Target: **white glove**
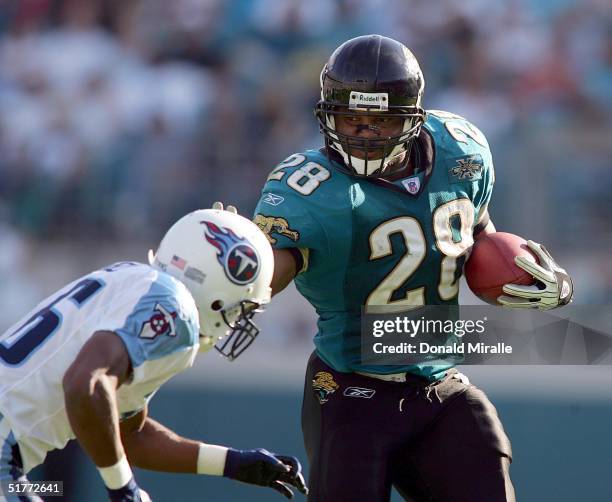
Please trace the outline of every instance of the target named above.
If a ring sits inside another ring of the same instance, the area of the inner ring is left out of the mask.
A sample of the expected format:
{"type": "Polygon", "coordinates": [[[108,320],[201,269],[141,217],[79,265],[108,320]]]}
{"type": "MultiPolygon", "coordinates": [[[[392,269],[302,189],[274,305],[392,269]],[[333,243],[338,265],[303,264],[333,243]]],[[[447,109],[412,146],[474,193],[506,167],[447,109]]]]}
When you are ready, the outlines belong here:
{"type": "Polygon", "coordinates": [[[225,210],[232,213],[237,214],[237,210],[235,206],[231,205],[227,205],[224,209],[224,205],[222,202],[218,201],[213,203],[212,209],[219,210],[225,210]]]}
{"type": "Polygon", "coordinates": [[[544,246],[529,240],[527,244],[529,248],[537,257],[538,264],[521,256],[514,257],[516,265],[530,274],[536,279],[537,283],[533,285],[525,285],[507,284],[503,286],[504,295],[497,298],[498,303],[509,308],[537,308],[541,310],[547,310],[571,303],[573,295],[573,283],[566,271],[558,265],[544,246]]]}

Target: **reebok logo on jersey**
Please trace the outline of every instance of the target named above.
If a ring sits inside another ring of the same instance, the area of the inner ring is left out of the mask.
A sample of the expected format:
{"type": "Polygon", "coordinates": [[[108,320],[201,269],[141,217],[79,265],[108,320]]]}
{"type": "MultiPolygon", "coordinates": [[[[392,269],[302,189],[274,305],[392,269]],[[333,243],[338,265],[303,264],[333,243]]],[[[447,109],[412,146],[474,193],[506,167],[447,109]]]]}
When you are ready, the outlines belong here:
{"type": "Polygon", "coordinates": [[[269,204],[273,206],[277,206],[284,202],[284,197],[272,193],[268,193],[262,200],[263,203],[269,204]]]}
{"type": "Polygon", "coordinates": [[[176,336],[176,327],[174,321],[178,313],[169,311],[158,303],[155,306],[154,311],[149,320],[143,323],[139,335],[140,338],[152,340],[161,335],[176,336]]]}
{"type": "Polygon", "coordinates": [[[357,387],[348,387],[344,390],[343,395],[349,397],[362,398],[369,399],[373,397],[376,391],[373,389],[357,387]]]}
{"type": "Polygon", "coordinates": [[[481,178],[483,166],[484,166],[481,156],[477,154],[475,155],[467,156],[462,158],[454,159],[454,165],[449,170],[449,177],[451,178],[451,182],[464,181],[473,181],[481,178]]]}

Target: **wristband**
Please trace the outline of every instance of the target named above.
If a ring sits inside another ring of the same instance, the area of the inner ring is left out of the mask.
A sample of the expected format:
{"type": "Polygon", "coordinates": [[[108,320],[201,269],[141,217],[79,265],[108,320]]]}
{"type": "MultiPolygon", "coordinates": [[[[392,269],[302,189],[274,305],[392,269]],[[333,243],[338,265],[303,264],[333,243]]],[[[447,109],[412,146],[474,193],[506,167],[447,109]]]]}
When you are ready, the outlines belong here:
{"type": "Polygon", "coordinates": [[[222,476],[224,472],[228,448],[222,446],[200,443],[199,448],[197,462],[197,473],[218,476],[222,476]]]}
{"type": "Polygon", "coordinates": [[[98,467],[98,470],[107,488],[114,490],[124,487],[133,477],[132,471],[125,455],[125,453],[119,460],[118,462],[111,466],[105,467],[98,467]]]}

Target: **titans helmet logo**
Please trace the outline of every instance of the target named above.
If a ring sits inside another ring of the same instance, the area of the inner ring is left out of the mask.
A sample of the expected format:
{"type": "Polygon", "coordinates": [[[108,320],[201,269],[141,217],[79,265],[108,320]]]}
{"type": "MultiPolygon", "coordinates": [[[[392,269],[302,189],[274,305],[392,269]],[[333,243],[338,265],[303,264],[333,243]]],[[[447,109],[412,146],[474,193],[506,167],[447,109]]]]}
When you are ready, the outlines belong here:
{"type": "Polygon", "coordinates": [[[231,282],[240,285],[244,285],[254,281],[259,272],[259,265],[260,261],[257,252],[247,239],[239,237],[228,228],[218,226],[211,222],[201,220],[201,224],[205,225],[205,239],[217,249],[217,260],[224,269],[226,275],[231,282]]]}

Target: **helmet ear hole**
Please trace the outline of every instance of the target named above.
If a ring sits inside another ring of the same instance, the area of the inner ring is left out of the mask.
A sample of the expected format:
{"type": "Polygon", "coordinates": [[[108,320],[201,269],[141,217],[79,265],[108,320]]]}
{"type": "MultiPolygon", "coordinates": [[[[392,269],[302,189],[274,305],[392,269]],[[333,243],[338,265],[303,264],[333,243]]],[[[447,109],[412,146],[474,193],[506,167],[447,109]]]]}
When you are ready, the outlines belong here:
{"type": "Polygon", "coordinates": [[[223,307],[223,301],[219,300],[216,300],[212,302],[211,307],[213,311],[218,311],[222,309],[223,307]]]}

